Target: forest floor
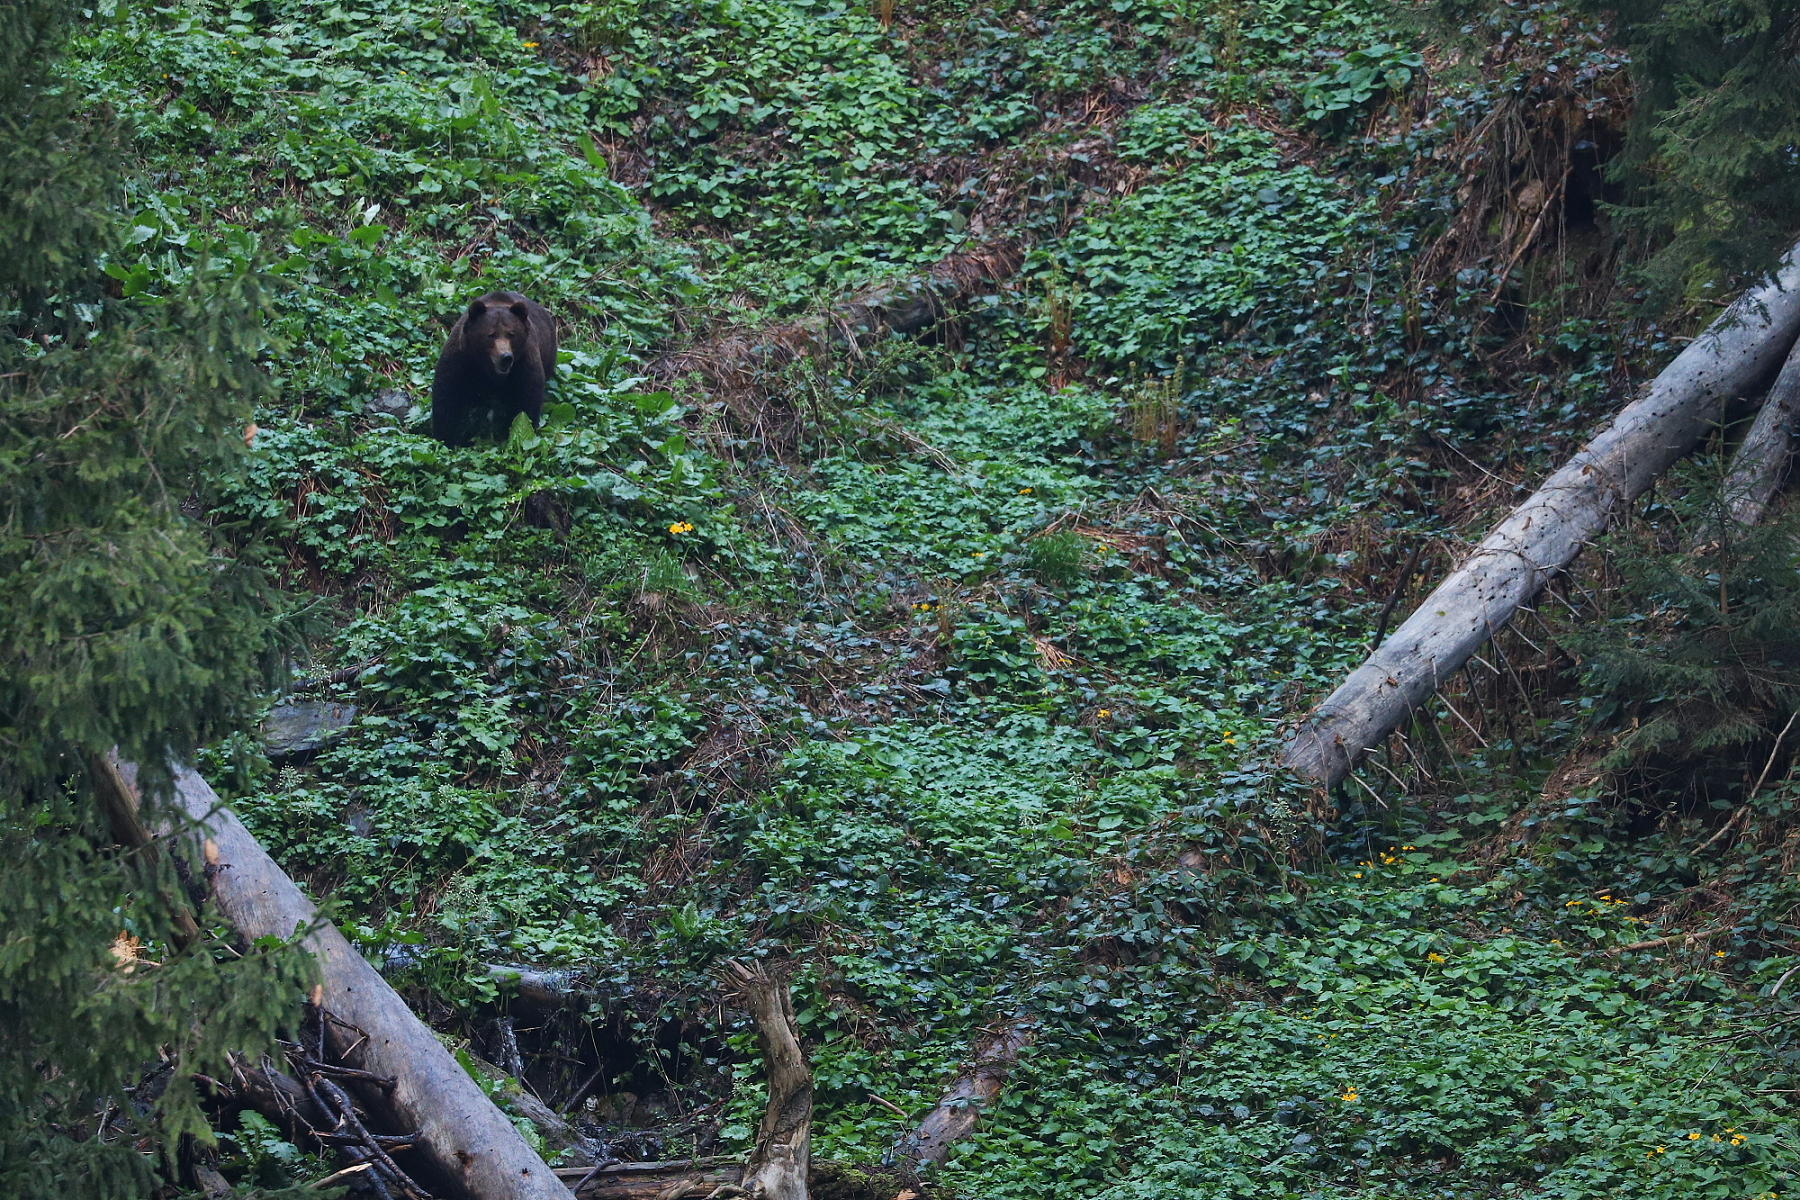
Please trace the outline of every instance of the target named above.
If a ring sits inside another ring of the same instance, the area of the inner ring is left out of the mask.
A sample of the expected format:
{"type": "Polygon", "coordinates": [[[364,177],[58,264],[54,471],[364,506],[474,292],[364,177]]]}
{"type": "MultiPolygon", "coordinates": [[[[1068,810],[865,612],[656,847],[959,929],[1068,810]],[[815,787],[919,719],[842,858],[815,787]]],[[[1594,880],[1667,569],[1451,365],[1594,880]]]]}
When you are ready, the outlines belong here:
{"type": "MultiPolygon", "coordinates": [[[[1465,545],[1668,359],[1684,326],[1629,317],[1601,168],[1623,130],[1621,65],[1597,30],[1551,4],[1501,5],[1468,20],[1370,2],[1154,0],[847,6],[839,0],[245,3],[100,8],[80,44],[80,84],[136,122],[133,251],[110,270],[127,295],[174,289],[210,255],[261,261],[276,282],[279,403],[260,414],[227,521],[271,536],[288,586],[313,596],[311,678],[360,667],[303,697],[355,705],[355,724],[322,752],[273,764],[252,738],[209,750],[203,769],[268,846],[432,1021],[628,1159],[744,1149],[762,1104],[754,1037],[713,974],[722,955],[782,963],[817,1077],[816,1155],[850,1164],[888,1162],[963,1063],[1001,1027],[1030,1033],[1007,1088],[929,1184],[964,1197],[1763,1197],[1787,1192],[1800,1162],[1792,1002],[1768,990],[1793,965],[1794,840],[1746,830],[1711,839],[1733,783],[1668,801],[1621,798],[1571,632],[1624,617],[1599,554],[1332,799],[1264,768],[1278,732],[1362,657],[1378,623],[1405,614],[1465,545]],[[426,434],[430,372],[449,320],[489,288],[520,289],[559,314],[564,348],[543,426],[495,445],[447,449],[426,434]],[[954,302],[924,336],[866,336],[833,321],[846,299],[956,263],[954,302]],[[577,995],[553,1013],[516,1008],[493,963],[564,969],[577,995]]],[[[227,1173],[247,1177],[274,1161],[246,1135],[227,1173]]],[[[1783,813],[1793,794],[1777,777],[1760,802],[1783,813]]]]}

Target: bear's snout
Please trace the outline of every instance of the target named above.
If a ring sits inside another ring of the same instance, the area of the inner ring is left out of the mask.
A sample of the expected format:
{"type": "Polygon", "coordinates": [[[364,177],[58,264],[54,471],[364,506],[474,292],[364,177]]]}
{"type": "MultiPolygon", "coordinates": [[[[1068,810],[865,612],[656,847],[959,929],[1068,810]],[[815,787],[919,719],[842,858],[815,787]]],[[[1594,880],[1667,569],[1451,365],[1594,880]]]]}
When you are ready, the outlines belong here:
{"type": "Polygon", "coordinates": [[[503,376],[509,374],[515,360],[511,339],[502,337],[493,341],[490,352],[490,361],[496,373],[503,376]]]}
{"type": "Polygon", "coordinates": [[[504,374],[509,372],[514,362],[514,354],[510,351],[504,351],[496,356],[496,366],[500,373],[504,374]]]}

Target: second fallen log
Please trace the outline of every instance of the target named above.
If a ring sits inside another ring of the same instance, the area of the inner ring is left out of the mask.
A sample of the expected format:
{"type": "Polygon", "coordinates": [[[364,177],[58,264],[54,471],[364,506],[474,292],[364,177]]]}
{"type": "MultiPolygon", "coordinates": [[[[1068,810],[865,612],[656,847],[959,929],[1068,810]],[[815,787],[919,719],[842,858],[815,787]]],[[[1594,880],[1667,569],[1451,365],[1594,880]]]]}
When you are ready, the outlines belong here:
{"type": "Polygon", "coordinates": [[[1800,421],[1800,343],[1791,350],[1754,421],[1734,456],[1722,489],[1729,518],[1744,527],[1757,524],[1787,474],[1796,426],[1800,421]]]}
{"type": "MultiPolygon", "coordinates": [[[[357,1068],[396,1080],[387,1102],[406,1130],[419,1130],[415,1151],[466,1200],[569,1200],[569,1191],[436,1037],[334,926],[318,921],[318,911],[197,773],[182,767],[176,771],[172,814],[191,821],[194,834],[212,842],[207,858],[214,906],[245,938],[286,937],[305,930],[304,946],[317,958],[324,983],[317,1001],[364,1034],[353,1048],[357,1068]]],[[[123,786],[135,786],[135,767],[121,763],[123,786]]]]}
{"type": "Polygon", "coordinates": [[[1800,331],[1800,246],[1784,259],[1776,277],[1744,295],[1658,375],[1644,396],[1622,410],[1613,423],[1491,531],[1462,564],[1290,735],[1280,759],[1293,772],[1327,787],[1343,781],[1359,758],[1403,723],[1414,708],[1430,696],[1593,538],[1622,506],[1641,494],[1659,474],[1694,447],[1719,420],[1728,401],[1752,390],[1782,362],[1800,331]]]}
{"type": "Polygon", "coordinates": [[[998,1098],[1023,1049],[1030,1043],[1033,1032],[1029,1026],[1014,1023],[984,1036],[974,1057],[904,1145],[897,1148],[900,1155],[921,1166],[944,1164],[953,1145],[974,1132],[983,1109],[998,1098]]]}

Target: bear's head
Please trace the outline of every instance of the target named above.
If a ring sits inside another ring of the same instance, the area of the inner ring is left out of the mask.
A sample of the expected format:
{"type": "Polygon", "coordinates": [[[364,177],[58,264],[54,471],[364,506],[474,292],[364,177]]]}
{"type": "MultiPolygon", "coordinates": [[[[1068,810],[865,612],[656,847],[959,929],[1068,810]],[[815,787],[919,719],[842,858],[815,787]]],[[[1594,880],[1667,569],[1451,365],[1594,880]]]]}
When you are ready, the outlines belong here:
{"type": "Polygon", "coordinates": [[[476,300],[470,306],[464,320],[464,346],[471,352],[485,356],[490,367],[496,375],[504,377],[510,374],[518,357],[526,351],[528,336],[528,308],[522,300],[505,303],[505,296],[489,295],[476,300]]]}

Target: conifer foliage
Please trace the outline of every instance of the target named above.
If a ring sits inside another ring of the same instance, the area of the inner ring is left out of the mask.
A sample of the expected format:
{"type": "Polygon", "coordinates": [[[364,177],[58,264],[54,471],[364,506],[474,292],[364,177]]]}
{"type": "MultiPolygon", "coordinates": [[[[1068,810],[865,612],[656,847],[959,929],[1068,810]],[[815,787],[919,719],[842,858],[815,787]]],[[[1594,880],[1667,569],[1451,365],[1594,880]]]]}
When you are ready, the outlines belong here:
{"type": "Polygon", "coordinates": [[[1793,550],[1800,520],[1792,511],[1763,525],[1745,528],[1731,521],[1716,480],[1706,478],[1704,466],[1681,473],[1676,486],[1660,502],[1659,520],[1630,526],[1610,538],[1617,581],[1610,595],[1613,619],[1571,634],[1569,644],[1584,654],[1583,667],[1598,728],[1613,730],[1612,751],[1600,764],[1608,769],[1638,767],[1643,786],[1668,791],[1720,789],[1725,795],[1754,793],[1760,764],[1777,765],[1781,734],[1800,707],[1800,594],[1793,550]]]}
{"type": "Polygon", "coordinates": [[[236,725],[281,658],[283,622],[244,532],[210,525],[208,488],[230,477],[260,380],[262,281],[243,252],[214,254],[186,293],[152,303],[107,295],[106,254],[121,238],[112,147],[121,132],[68,95],[55,64],[73,12],[62,0],[11,0],[0,6],[0,388],[0,860],[0,1195],[128,1197],[175,1180],[184,1133],[208,1141],[194,1074],[229,1075],[228,1051],[261,1051],[300,997],[307,962],[287,947],[234,946],[202,909],[196,938],[172,856],[117,845],[95,799],[88,766],[112,747],[146,765],[146,800],[153,805],[169,759],[236,725]]]}
{"type": "Polygon", "coordinates": [[[1752,276],[1770,267],[1800,226],[1800,164],[1794,149],[1800,142],[1800,5],[1788,0],[1760,3],[1690,4],[1672,0],[1608,0],[1590,7],[1614,13],[1631,53],[1636,94],[1628,155],[1622,165],[1640,184],[1636,217],[1659,250],[1650,263],[1651,280],[1663,297],[1709,291],[1715,299],[1732,291],[1721,275],[1752,276]]]}

